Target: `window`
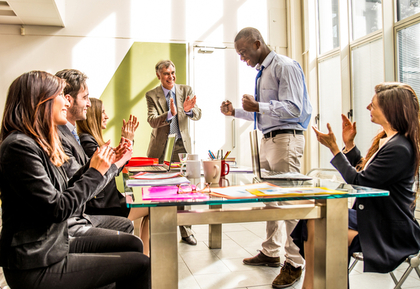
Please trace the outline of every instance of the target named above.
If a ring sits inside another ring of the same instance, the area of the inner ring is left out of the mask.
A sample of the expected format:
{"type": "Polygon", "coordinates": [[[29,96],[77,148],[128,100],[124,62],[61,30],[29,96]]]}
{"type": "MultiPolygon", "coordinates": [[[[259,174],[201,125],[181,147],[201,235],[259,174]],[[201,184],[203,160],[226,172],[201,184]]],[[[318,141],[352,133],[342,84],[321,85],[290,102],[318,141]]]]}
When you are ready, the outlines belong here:
{"type": "MultiPolygon", "coordinates": [[[[341,116],[342,104],[341,89],[340,56],[338,55],[331,58],[319,62],[319,115],[320,113],[318,127],[323,133],[327,132],[327,128],[326,124],[329,122],[337,139],[337,143],[341,145],[341,116]]],[[[318,167],[325,168],[333,168],[329,161],[332,159],[332,155],[329,149],[322,145],[319,145],[319,158],[320,162],[318,167]]]]}
{"type": "Polygon", "coordinates": [[[355,40],[378,30],[382,28],[382,7],[381,0],[352,0],[351,5],[352,39],[355,40]]]}
{"type": "Polygon", "coordinates": [[[410,85],[415,91],[418,96],[420,95],[420,23],[416,24],[400,30],[397,32],[398,54],[398,78],[400,82],[406,83],[410,85]]]}
{"type": "Polygon", "coordinates": [[[377,134],[380,128],[378,125],[372,123],[370,119],[370,115],[366,108],[371,101],[374,94],[374,86],[384,81],[383,45],[382,38],[353,48],[352,51],[352,75],[353,81],[352,85],[353,105],[353,119],[357,124],[357,128],[356,143],[362,155],[366,155],[367,151],[371,145],[373,137],[377,134]]]}
{"type": "Polygon", "coordinates": [[[323,0],[318,1],[318,5],[319,41],[319,53],[322,54],[335,48],[339,47],[339,29],[338,22],[339,24],[338,13],[338,0],[331,0],[329,1],[323,0]]]}
{"type": "Polygon", "coordinates": [[[397,0],[397,21],[399,21],[420,12],[420,0],[397,0]]]}

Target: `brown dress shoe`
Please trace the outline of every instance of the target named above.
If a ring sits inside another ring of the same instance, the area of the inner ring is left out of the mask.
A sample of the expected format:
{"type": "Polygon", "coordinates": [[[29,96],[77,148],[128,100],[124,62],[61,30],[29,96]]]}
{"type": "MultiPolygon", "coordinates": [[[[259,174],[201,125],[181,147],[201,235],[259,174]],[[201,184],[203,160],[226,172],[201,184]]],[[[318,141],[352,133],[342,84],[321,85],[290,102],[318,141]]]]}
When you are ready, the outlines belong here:
{"type": "Polygon", "coordinates": [[[275,288],[286,288],[293,285],[294,284],[300,279],[302,272],[302,267],[295,268],[290,264],[286,262],[285,262],[283,267],[281,269],[280,274],[276,277],[272,283],[272,287],[275,288]]]}
{"type": "Polygon", "coordinates": [[[247,258],[243,259],[243,263],[246,265],[260,266],[279,267],[280,265],[280,258],[278,257],[269,257],[265,255],[260,251],[256,256],[249,258],[247,258]]]}

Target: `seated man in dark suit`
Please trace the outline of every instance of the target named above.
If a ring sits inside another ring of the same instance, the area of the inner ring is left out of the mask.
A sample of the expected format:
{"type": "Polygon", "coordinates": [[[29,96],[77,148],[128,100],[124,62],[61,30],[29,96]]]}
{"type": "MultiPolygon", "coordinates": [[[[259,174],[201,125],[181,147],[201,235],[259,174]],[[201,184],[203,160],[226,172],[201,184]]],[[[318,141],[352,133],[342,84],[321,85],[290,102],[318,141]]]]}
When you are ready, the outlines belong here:
{"type": "MultiPolygon", "coordinates": [[[[63,148],[65,152],[71,159],[62,166],[70,178],[78,169],[89,161],[79,141],[76,131],[76,121],[86,119],[86,112],[88,107],[90,107],[89,92],[86,82],[87,76],[78,70],[70,69],[65,69],[56,73],[57,76],[66,80],[67,85],[63,92],[70,103],[70,106],[67,111],[67,124],[58,126],[59,133],[63,148]]],[[[106,215],[88,215],[84,213],[85,207],[84,203],[77,212],[68,220],[69,234],[73,236],[90,235],[98,235],[119,234],[119,231],[130,233],[134,232],[132,222],[128,219],[123,217],[106,215]]],[[[118,167],[113,164],[105,176],[110,180],[116,176],[118,172],[118,167]]]]}

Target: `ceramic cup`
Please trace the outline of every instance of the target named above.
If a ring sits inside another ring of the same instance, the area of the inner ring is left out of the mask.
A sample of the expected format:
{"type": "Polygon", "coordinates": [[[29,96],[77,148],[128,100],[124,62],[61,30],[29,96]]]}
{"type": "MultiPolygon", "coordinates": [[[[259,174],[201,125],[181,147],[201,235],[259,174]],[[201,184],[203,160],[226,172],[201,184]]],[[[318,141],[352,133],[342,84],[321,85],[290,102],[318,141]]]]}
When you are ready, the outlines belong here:
{"type": "Polygon", "coordinates": [[[221,160],[221,175],[222,177],[226,176],[229,172],[230,171],[230,167],[228,163],[227,164],[225,160],[221,160]]]}
{"type": "Polygon", "coordinates": [[[186,164],[186,170],[184,174],[183,170],[184,167],[181,167],[181,173],[185,175],[183,176],[190,178],[200,178],[201,174],[201,168],[200,161],[198,160],[187,160],[185,164],[186,164]]]}
{"type": "Polygon", "coordinates": [[[207,183],[218,184],[220,179],[221,173],[221,160],[202,160],[203,169],[205,181],[207,183]]]}

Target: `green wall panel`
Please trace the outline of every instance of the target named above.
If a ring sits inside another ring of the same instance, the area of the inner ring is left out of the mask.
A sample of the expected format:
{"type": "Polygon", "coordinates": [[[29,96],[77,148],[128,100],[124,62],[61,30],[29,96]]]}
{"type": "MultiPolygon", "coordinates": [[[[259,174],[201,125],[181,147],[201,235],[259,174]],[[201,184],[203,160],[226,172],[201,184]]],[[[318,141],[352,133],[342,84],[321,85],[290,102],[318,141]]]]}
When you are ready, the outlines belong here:
{"type": "Polygon", "coordinates": [[[115,146],[119,143],[122,123],[122,119],[128,119],[130,114],[136,115],[140,123],[136,132],[133,156],[146,156],[151,130],[151,128],[147,121],[147,105],[145,97],[146,92],[161,84],[156,76],[155,69],[156,63],[161,60],[168,59],[172,60],[176,66],[177,84],[186,84],[186,65],[187,49],[186,44],[164,43],[156,43],[134,42],[119,66],[100,98],[103,102],[107,113],[109,117],[107,128],[104,133],[104,141],[111,139],[111,145],[115,146]]]}

